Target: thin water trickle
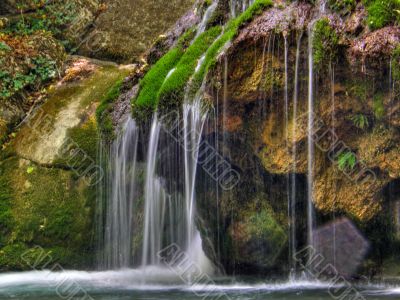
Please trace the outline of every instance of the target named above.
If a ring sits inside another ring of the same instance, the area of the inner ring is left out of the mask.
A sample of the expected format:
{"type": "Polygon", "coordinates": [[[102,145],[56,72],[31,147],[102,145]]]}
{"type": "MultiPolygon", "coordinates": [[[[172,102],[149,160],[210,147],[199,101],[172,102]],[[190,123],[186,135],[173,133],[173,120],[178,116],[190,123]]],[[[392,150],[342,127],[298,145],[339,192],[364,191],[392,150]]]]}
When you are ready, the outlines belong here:
{"type": "Polygon", "coordinates": [[[297,191],[296,180],[297,166],[296,162],[297,158],[296,136],[297,132],[297,118],[298,96],[299,65],[300,61],[300,55],[301,41],[303,33],[301,31],[297,38],[296,51],[296,56],[294,76],[293,103],[292,147],[292,158],[293,162],[291,180],[290,213],[290,233],[289,237],[290,241],[290,258],[291,276],[294,277],[296,276],[296,262],[294,258],[294,253],[296,253],[297,247],[297,243],[296,234],[297,228],[296,224],[297,220],[296,215],[296,197],[297,191]]]}
{"type": "Polygon", "coordinates": [[[167,81],[168,78],[173,74],[176,69],[177,68],[174,68],[170,70],[164,80],[164,82],[167,81]]]}
{"type": "Polygon", "coordinates": [[[254,0],[230,0],[229,4],[230,6],[230,12],[231,18],[235,18],[238,14],[242,13],[250,7],[254,2],[254,0]]]}
{"type": "MultiPolygon", "coordinates": [[[[335,100],[335,71],[332,61],[330,64],[331,84],[331,96],[332,116],[332,126],[331,124],[332,133],[335,134],[335,125],[336,121],[335,114],[336,105],[335,100]]],[[[333,246],[332,244],[333,250],[333,265],[336,266],[336,236],[336,223],[334,221],[333,229],[333,246]]],[[[333,212],[333,220],[335,221],[336,220],[336,216],[335,212],[333,212]]],[[[336,201],[334,201],[334,210],[336,209],[336,201]]],[[[333,146],[336,141],[332,141],[332,148],[333,146]]],[[[334,184],[335,184],[336,187],[336,181],[334,184]]]]}
{"type": "Polygon", "coordinates": [[[197,39],[196,38],[204,32],[206,28],[209,21],[218,5],[218,1],[213,1],[208,7],[203,16],[202,20],[199,24],[197,28],[197,30],[195,38],[194,37],[193,41],[197,39]]]}
{"type": "MultiPolygon", "coordinates": [[[[289,154],[288,130],[289,118],[289,113],[288,90],[288,43],[286,34],[284,34],[284,54],[285,76],[284,101],[284,112],[285,118],[284,116],[285,123],[284,127],[285,135],[286,150],[289,154]]],[[[287,208],[288,206],[287,212],[289,231],[289,255],[288,259],[290,264],[292,264],[291,259],[293,255],[292,250],[292,245],[293,241],[291,238],[291,226],[292,228],[291,221],[291,196],[289,192],[290,186],[290,176],[291,175],[287,174],[286,185],[286,190],[288,191],[287,196],[287,208]]],[[[293,267],[289,265],[290,269],[293,267]]]]}
{"type": "Polygon", "coordinates": [[[308,128],[307,126],[308,134],[308,143],[307,180],[307,222],[308,242],[308,246],[312,246],[313,244],[314,217],[313,196],[314,174],[313,170],[314,162],[314,145],[313,141],[314,119],[314,95],[313,91],[314,87],[313,52],[313,29],[311,25],[308,30],[308,68],[309,72],[308,77],[308,128]]]}

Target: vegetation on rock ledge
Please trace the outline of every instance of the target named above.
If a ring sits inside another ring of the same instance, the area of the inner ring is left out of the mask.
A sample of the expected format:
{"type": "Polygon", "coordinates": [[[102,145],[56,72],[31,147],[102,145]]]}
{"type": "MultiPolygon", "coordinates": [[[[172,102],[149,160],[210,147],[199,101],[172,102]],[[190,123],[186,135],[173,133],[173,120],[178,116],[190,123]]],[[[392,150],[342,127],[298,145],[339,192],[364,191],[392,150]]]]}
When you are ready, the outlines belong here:
{"type": "Polygon", "coordinates": [[[205,76],[215,63],[217,55],[224,45],[235,37],[240,27],[254,18],[254,16],[260,14],[264,9],[273,5],[272,0],[257,0],[247,10],[238,17],[230,21],[225,27],[222,34],[216,39],[221,29],[217,26],[211,28],[202,34],[185,51],[181,42],[160,59],[149,71],[140,83],[141,89],[137,99],[132,99],[133,114],[136,119],[143,120],[151,113],[156,110],[161,96],[163,99],[163,107],[166,108],[170,105],[175,106],[177,101],[170,103],[169,100],[175,100],[178,95],[183,101],[183,88],[193,74],[190,90],[192,92],[198,89],[205,76]],[[198,71],[194,73],[197,61],[204,52],[205,58],[198,71]],[[165,80],[168,74],[177,65],[177,69],[171,75],[171,80],[165,80]]]}
{"type": "Polygon", "coordinates": [[[368,15],[367,22],[370,28],[373,30],[379,29],[383,27],[396,22],[398,23],[400,19],[400,11],[399,13],[400,5],[400,0],[362,0],[367,9],[368,15]]]}
{"type": "Polygon", "coordinates": [[[333,62],[337,58],[338,52],[338,46],[339,40],[338,36],[335,31],[331,26],[328,18],[323,18],[316,22],[313,34],[313,42],[314,62],[317,67],[321,67],[323,63],[324,64],[333,62]]]}

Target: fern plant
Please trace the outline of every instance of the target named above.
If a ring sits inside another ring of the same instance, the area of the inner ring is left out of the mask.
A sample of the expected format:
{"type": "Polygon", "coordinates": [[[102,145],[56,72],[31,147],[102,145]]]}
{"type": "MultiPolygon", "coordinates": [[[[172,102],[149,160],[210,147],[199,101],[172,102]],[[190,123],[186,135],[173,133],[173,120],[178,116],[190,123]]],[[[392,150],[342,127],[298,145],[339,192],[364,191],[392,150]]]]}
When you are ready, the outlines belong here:
{"type": "Polygon", "coordinates": [[[354,169],[355,166],[357,161],[356,155],[352,152],[350,151],[349,151],[341,153],[338,157],[338,166],[340,170],[350,169],[350,170],[354,169]]]}
{"type": "Polygon", "coordinates": [[[351,120],[356,127],[363,130],[368,128],[369,126],[369,122],[368,117],[362,114],[357,114],[353,116],[352,115],[351,120]]]}

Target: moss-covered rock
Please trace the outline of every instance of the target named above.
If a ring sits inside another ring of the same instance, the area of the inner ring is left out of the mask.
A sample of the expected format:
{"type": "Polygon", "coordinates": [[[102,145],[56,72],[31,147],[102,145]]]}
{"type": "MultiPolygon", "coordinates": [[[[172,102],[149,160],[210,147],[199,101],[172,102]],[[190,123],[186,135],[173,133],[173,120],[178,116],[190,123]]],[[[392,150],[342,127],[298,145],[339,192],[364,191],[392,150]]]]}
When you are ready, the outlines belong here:
{"type": "Polygon", "coordinates": [[[286,231],[276,220],[273,212],[266,199],[259,199],[250,203],[248,207],[240,209],[238,213],[237,221],[231,224],[229,230],[232,243],[236,246],[233,250],[234,254],[234,259],[240,264],[254,265],[258,267],[270,267],[275,265],[276,261],[286,244],[287,240],[286,231]]]}
{"type": "Polygon", "coordinates": [[[79,178],[71,171],[52,168],[44,168],[24,159],[13,156],[1,161],[1,182],[6,183],[6,188],[2,190],[1,209],[0,213],[2,225],[7,225],[3,230],[7,234],[2,238],[0,267],[2,271],[18,270],[29,270],[30,266],[21,259],[22,254],[32,248],[39,246],[51,252],[55,262],[62,262],[67,267],[87,267],[92,263],[90,251],[93,246],[93,216],[95,200],[95,188],[89,186],[88,180],[83,177],[79,178]]]}
{"type": "MultiPolygon", "coordinates": [[[[87,78],[80,81],[66,82],[58,86],[51,89],[46,103],[37,109],[36,113],[29,118],[19,131],[14,140],[15,149],[20,156],[27,158],[42,164],[50,164],[56,160],[60,163],[68,158],[64,155],[72,150],[69,147],[76,148],[75,144],[83,144],[84,133],[79,133],[80,128],[84,131],[91,127],[93,133],[96,129],[97,125],[90,125],[93,120],[96,108],[109,91],[109,90],[116,82],[121,80],[132,71],[128,68],[123,68],[113,64],[93,62],[96,70],[87,78]],[[79,142],[74,140],[71,134],[78,138],[79,142]]],[[[91,154],[96,147],[96,139],[92,138],[90,147],[86,147],[91,154]]],[[[85,143],[89,143],[88,139],[85,143]]]]}

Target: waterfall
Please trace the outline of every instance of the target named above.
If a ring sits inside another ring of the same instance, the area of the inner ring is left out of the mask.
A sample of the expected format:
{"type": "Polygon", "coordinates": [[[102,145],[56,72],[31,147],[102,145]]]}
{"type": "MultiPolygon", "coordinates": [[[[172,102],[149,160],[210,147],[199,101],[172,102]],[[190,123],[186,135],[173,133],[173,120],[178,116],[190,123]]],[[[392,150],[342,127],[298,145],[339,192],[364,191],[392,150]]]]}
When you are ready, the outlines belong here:
{"type": "Polygon", "coordinates": [[[132,225],[134,209],[134,200],[136,196],[136,157],[138,141],[138,128],[133,120],[129,119],[123,128],[123,131],[112,144],[109,153],[108,168],[110,172],[105,184],[111,188],[105,191],[106,202],[104,232],[104,251],[99,263],[102,268],[113,269],[128,267],[132,264],[132,225]]]}
{"type": "Polygon", "coordinates": [[[145,192],[144,223],[142,261],[142,266],[151,265],[159,265],[159,259],[157,253],[161,250],[162,242],[163,220],[165,209],[166,194],[161,184],[160,178],[156,176],[157,151],[161,126],[156,115],[155,114],[152,124],[150,134],[148,149],[146,175],[145,192]]]}
{"type": "Polygon", "coordinates": [[[194,220],[195,198],[195,185],[199,148],[201,137],[201,135],[206,118],[206,114],[201,112],[201,97],[197,97],[192,103],[184,102],[183,107],[184,153],[185,179],[185,200],[187,207],[187,221],[188,235],[187,239],[188,245],[187,249],[190,249],[193,238],[193,234],[195,230],[193,222],[194,220]]]}
{"type": "Polygon", "coordinates": [[[308,162],[307,166],[308,170],[307,177],[307,223],[308,243],[309,247],[313,245],[314,214],[313,201],[313,195],[314,173],[313,175],[314,155],[313,133],[314,127],[314,97],[313,90],[314,86],[313,57],[313,29],[311,25],[308,30],[308,67],[309,71],[308,78],[308,141],[308,162]]]}
{"type": "Polygon", "coordinates": [[[290,203],[290,233],[289,237],[290,243],[290,266],[291,268],[290,273],[290,277],[293,278],[296,274],[296,262],[294,258],[297,249],[296,228],[296,224],[297,220],[296,215],[296,195],[297,191],[296,182],[296,176],[297,166],[296,162],[297,158],[296,136],[297,132],[297,118],[298,96],[298,78],[300,58],[300,53],[301,41],[303,33],[301,31],[297,38],[296,51],[296,56],[294,76],[293,103],[293,113],[292,136],[292,159],[293,163],[292,168],[291,182],[290,203]]]}
{"type": "Polygon", "coordinates": [[[204,32],[206,28],[209,21],[218,5],[218,1],[213,1],[212,4],[209,5],[203,16],[202,20],[199,24],[197,28],[197,30],[195,38],[192,40],[195,41],[198,36],[204,32]]]}

